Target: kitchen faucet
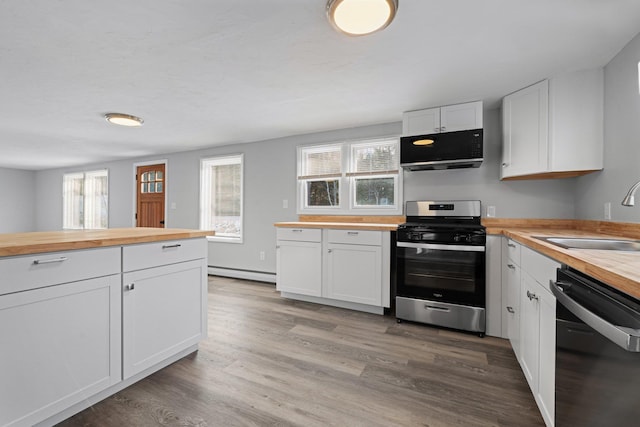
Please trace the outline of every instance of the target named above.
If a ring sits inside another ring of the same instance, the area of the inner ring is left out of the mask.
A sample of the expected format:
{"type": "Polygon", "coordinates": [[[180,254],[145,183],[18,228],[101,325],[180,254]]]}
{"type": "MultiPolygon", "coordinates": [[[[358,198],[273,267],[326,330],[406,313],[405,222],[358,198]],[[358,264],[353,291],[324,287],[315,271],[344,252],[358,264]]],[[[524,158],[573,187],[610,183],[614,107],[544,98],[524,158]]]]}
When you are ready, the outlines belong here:
{"type": "Polygon", "coordinates": [[[628,207],[634,206],[634,197],[635,193],[640,186],[640,181],[638,181],[631,187],[621,203],[624,206],[630,206],[628,207]]]}

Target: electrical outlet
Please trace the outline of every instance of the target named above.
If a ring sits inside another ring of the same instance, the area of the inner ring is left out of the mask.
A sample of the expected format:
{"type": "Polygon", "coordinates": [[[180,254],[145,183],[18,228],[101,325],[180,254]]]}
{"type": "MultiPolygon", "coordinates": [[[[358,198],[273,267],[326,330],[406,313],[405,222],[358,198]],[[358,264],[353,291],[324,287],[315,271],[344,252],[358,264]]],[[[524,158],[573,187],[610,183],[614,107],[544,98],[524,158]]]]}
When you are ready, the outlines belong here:
{"type": "Polygon", "coordinates": [[[611,202],[606,202],[604,205],[604,219],[607,220],[611,220],[611,202]]]}
{"type": "Polygon", "coordinates": [[[496,207],[494,206],[487,206],[486,215],[488,217],[495,217],[496,215],[496,207]]]}
{"type": "Polygon", "coordinates": [[[171,202],[170,207],[170,209],[175,210],[176,208],[176,204],[175,202],[171,202]]]}
{"type": "Polygon", "coordinates": [[[264,251],[260,251],[259,256],[260,261],[264,261],[266,257],[264,251]]]}

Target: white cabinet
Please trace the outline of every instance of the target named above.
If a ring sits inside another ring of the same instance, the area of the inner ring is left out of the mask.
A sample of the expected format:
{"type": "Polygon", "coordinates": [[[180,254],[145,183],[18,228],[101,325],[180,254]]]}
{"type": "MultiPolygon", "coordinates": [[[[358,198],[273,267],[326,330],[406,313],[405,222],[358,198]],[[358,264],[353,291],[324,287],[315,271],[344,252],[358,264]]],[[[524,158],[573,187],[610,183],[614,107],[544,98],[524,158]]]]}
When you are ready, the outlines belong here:
{"type": "Polygon", "coordinates": [[[86,251],[81,255],[71,250],[63,256],[70,262],[60,261],[60,253],[2,259],[4,271],[14,271],[15,276],[2,275],[2,282],[6,290],[19,283],[23,291],[0,295],[0,336],[3,340],[0,355],[0,425],[16,426],[33,425],[121,381],[121,358],[120,247],[106,250],[86,251]],[[96,271],[109,272],[108,276],[58,284],[61,278],[85,276],[83,268],[72,274],[66,268],[80,259],[96,266],[96,271]],[[33,260],[48,260],[52,263],[34,264],[33,260]],[[33,277],[33,284],[24,280],[30,273],[33,277]],[[50,279],[48,283],[41,282],[47,273],[50,279]],[[28,270],[18,273],[30,263],[28,270]]]}
{"type": "Polygon", "coordinates": [[[473,102],[446,106],[420,110],[405,112],[403,115],[403,135],[408,136],[473,129],[478,129],[483,128],[482,109],[482,101],[473,102]]]}
{"type": "Polygon", "coordinates": [[[508,335],[515,353],[545,422],[549,426],[554,425],[555,384],[555,336],[556,300],[549,288],[548,282],[556,277],[556,269],[560,267],[559,263],[513,241],[507,238],[506,242],[505,273],[507,284],[508,335]]]}
{"type": "Polygon", "coordinates": [[[534,179],[578,176],[603,168],[603,120],[604,90],[603,69],[599,68],[559,76],[540,82],[504,97],[502,107],[503,131],[503,145],[501,179],[534,179]]]}
{"type": "Polygon", "coordinates": [[[380,232],[374,231],[358,231],[328,230],[326,292],[324,296],[328,298],[357,303],[378,306],[382,305],[382,259],[381,236],[380,232]]]}
{"type": "Polygon", "coordinates": [[[504,338],[507,338],[506,330],[507,326],[506,317],[503,306],[503,275],[502,270],[503,266],[502,253],[502,246],[504,239],[496,235],[486,235],[486,335],[504,338]]]}
{"type": "Polygon", "coordinates": [[[206,334],[206,263],[204,257],[206,253],[206,239],[194,239],[125,246],[123,250],[123,264],[126,270],[122,277],[123,291],[123,375],[126,379],[199,342],[206,334]]]}
{"type": "Polygon", "coordinates": [[[286,297],[382,314],[385,307],[390,307],[390,241],[389,232],[385,231],[334,229],[302,229],[277,228],[277,259],[276,288],[286,297]]]}
{"type": "Polygon", "coordinates": [[[520,298],[521,283],[520,262],[520,245],[510,239],[504,239],[504,246],[505,248],[504,253],[506,253],[503,271],[503,278],[505,282],[506,295],[504,297],[504,309],[506,313],[507,331],[507,336],[511,344],[517,358],[521,359],[520,342],[520,319],[521,315],[520,298]]]}
{"type": "Polygon", "coordinates": [[[296,294],[321,297],[322,293],[322,237],[320,229],[300,229],[278,228],[277,233],[276,256],[276,289],[281,292],[290,292],[296,294]]]}

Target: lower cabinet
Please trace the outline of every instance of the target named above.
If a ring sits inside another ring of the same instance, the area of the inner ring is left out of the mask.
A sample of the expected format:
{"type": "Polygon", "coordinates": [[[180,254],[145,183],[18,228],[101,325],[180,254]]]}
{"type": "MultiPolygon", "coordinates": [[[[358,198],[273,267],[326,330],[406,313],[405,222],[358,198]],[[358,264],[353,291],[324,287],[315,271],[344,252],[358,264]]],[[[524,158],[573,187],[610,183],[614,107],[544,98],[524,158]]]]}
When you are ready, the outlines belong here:
{"type": "Polygon", "coordinates": [[[386,231],[302,228],[304,229],[277,228],[277,260],[276,289],[288,297],[309,300],[315,302],[380,313],[390,305],[390,233],[386,231]]]}
{"type": "Polygon", "coordinates": [[[507,276],[507,309],[512,308],[507,318],[510,341],[544,420],[547,426],[554,426],[555,388],[556,300],[548,287],[549,280],[555,279],[556,271],[560,264],[526,247],[510,241],[519,257],[512,256],[506,260],[507,264],[503,270],[507,276]],[[514,258],[519,259],[520,265],[515,265],[514,258]]]}
{"type": "Polygon", "coordinates": [[[23,426],[35,424],[121,381],[121,333],[120,274],[51,286],[0,296],[0,336],[2,340],[0,355],[0,426],[23,426]]]}
{"type": "Polygon", "coordinates": [[[322,294],[322,244],[318,242],[278,240],[276,252],[276,269],[277,273],[276,284],[277,291],[320,297],[322,294]]]}
{"type": "Polygon", "coordinates": [[[327,253],[327,288],[326,297],[334,299],[364,304],[380,306],[382,301],[381,282],[381,246],[375,246],[338,244],[329,243],[327,253]]]}
{"type": "Polygon", "coordinates": [[[202,281],[206,268],[201,259],[131,272],[123,274],[123,378],[126,379],[199,342],[206,334],[202,320],[206,317],[202,281]]]}

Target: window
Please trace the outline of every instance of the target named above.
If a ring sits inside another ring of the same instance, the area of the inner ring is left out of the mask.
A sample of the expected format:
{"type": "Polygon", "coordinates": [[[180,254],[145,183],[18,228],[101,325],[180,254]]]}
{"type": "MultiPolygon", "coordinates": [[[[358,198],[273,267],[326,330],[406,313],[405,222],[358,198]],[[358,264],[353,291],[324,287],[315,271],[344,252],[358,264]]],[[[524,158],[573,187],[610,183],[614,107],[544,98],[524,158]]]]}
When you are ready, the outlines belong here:
{"type": "Polygon", "coordinates": [[[344,214],[354,213],[363,214],[401,214],[402,208],[400,203],[401,195],[400,174],[398,160],[399,148],[398,137],[381,139],[302,147],[298,147],[298,183],[299,213],[344,214]]]}
{"type": "Polygon", "coordinates": [[[243,155],[238,155],[201,159],[200,217],[200,229],[205,230],[215,230],[215,235],[210,238],[216,240],[235,242],[241,243],[242,239],[243,163],[243,155]]]}
{"type": "Polygon", "coordinates": [[[63,229],[106,229],[108,226],[108,170],[98,170],[94,171],[64,174],[63,179],[63,229]]]}
{"type": "Polygon", "coordinates": [[[342,176],[342,146],[339,144],[304,148],[300,151],[301,155],[298,178],[302,185],[304,208],[315,208],[340,209],[340,180],[342,176]]]}

